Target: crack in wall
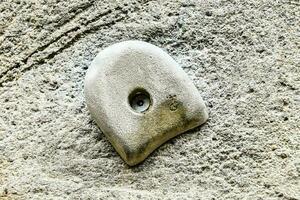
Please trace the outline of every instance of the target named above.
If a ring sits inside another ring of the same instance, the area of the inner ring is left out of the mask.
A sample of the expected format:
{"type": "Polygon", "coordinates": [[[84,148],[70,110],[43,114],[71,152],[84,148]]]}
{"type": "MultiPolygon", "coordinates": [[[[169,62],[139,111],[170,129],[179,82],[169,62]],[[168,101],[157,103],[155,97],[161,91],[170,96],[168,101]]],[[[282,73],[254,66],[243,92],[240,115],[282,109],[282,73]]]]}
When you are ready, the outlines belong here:
{"type": "MultiPolygon", "coordinates": [[[[105,11],[100,13],[91,19],[83,22],[79,22],[76,26],[64,32],[48,42],[38,47],[22,60],[6,70],[0,74],[0,87],[2,87],[3,83],[12,81],[19,78],[19,74],[27,71],[34,67],[34,66],[39,65],[44,63],[48,60],[59,54],[64,50],[71,46],[80,39],[84,35],[92,33],[98,30],[103,27],[109,27],[115,25],[116,23],[128,18],[128,14],[127,10],[122,9],[121,5],[116,7],[105,11]],[[63,45],[56,50],[41,58],[39,58],[31,64],[28,64],[29,60],[33,59],[35,55],[45,51],[47,49],[52,45],[58,43],[62,38],[67,37],[73,33],[77,33],[71,39],[66,42],[63,42],[63,45]],[[107,16],[111,19],[112,18],[114,19],[103,23],[97,24],[99,20],[107,16]],[[111,16],[110,14],[115,14],[111,16]],[[121,17],[117,16],[121,15],[121,17]]],[[[89,4],[82,7],[86,9],[93,5],[89,4]]],[[[135,12],[140,9],[134,9],[135,12]]],[[[82,13],[82,11],[78,13],[82,13]]]]}

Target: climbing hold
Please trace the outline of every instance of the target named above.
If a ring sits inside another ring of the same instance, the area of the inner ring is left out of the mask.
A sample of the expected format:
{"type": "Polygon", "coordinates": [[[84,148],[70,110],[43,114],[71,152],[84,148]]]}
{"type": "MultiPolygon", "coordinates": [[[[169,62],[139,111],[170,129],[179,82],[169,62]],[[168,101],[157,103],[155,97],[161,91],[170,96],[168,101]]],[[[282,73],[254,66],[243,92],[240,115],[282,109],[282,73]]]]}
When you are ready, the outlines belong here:
{"type": "Polygon", "coordinates": [[[159,48],[149,43],[138,41],[127,41],[112,45],[99,53],[94,60],[88,70],[85,81],[85,93],[87,105],[90,112],[95,121],[117,151],[127,164],[131,165],[135,165],[141,162],[152,152],[163,143],[179,134],[203,124],[207,120],[208,116],[206,107],[197,89],[192,82],[178,64],[165,52],[159,48]]]}

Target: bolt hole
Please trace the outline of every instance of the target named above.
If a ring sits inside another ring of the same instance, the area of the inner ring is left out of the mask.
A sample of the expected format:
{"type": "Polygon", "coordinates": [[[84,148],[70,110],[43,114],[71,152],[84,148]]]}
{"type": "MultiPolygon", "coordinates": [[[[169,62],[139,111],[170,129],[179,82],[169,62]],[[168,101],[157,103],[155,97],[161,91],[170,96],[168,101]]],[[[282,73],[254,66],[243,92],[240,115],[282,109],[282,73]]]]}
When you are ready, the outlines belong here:
{"type": "Polygon", "coordinates": [[[149,93],[145,90],[140,88],[136,89],[129,95],[129,103],[131,107],[134,111],[139,113],[143,113],[147,111],[151,105],[151,101],[149,93]]]}

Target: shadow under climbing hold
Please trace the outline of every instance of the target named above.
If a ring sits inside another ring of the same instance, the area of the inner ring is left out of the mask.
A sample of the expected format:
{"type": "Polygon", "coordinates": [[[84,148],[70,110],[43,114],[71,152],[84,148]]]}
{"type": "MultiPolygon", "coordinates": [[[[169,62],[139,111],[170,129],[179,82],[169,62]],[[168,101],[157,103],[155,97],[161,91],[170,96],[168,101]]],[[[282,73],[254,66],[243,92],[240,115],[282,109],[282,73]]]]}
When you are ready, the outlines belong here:
{"type": "Polygon", "coordinates": [[[115,44],[101,51],[94,60],[88,70],[85,81],[85,93],[87,105],[92,116],[100,128],[126,163],[132,166],[141,162],[153,151],[163,143],[179,134],[203,124],[208,119],[208,113],[205,105],[197,89],[179,65],[165,52],[159,48],[149,43],[138,41],[127,41],[115,44]]]}

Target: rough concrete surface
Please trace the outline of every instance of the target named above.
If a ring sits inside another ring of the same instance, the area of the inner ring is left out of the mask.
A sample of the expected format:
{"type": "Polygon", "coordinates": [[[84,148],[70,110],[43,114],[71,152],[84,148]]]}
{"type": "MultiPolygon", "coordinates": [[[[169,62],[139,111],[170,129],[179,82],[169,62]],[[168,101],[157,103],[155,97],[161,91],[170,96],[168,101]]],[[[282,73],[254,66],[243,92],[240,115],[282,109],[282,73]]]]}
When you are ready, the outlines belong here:
{"type": "Polygon", "coordinates": [[[0,0],[0,199],[252,199],[300,199],[300,49],[300,4],[298,0],[219,0],[143,1],[131,0],[125,1],[65,0],[0,0]],[[209,109],[210,117],[206,124],[171,140],[157,150],[138,166],[130,167],[124,163],[95,124],[88,113],[83,93],[83,81],[88,66],[100,50],[114,43],[131,39],[143,40],[161,47],[170,53],[181,65],[197,87],[209,109]]]}

